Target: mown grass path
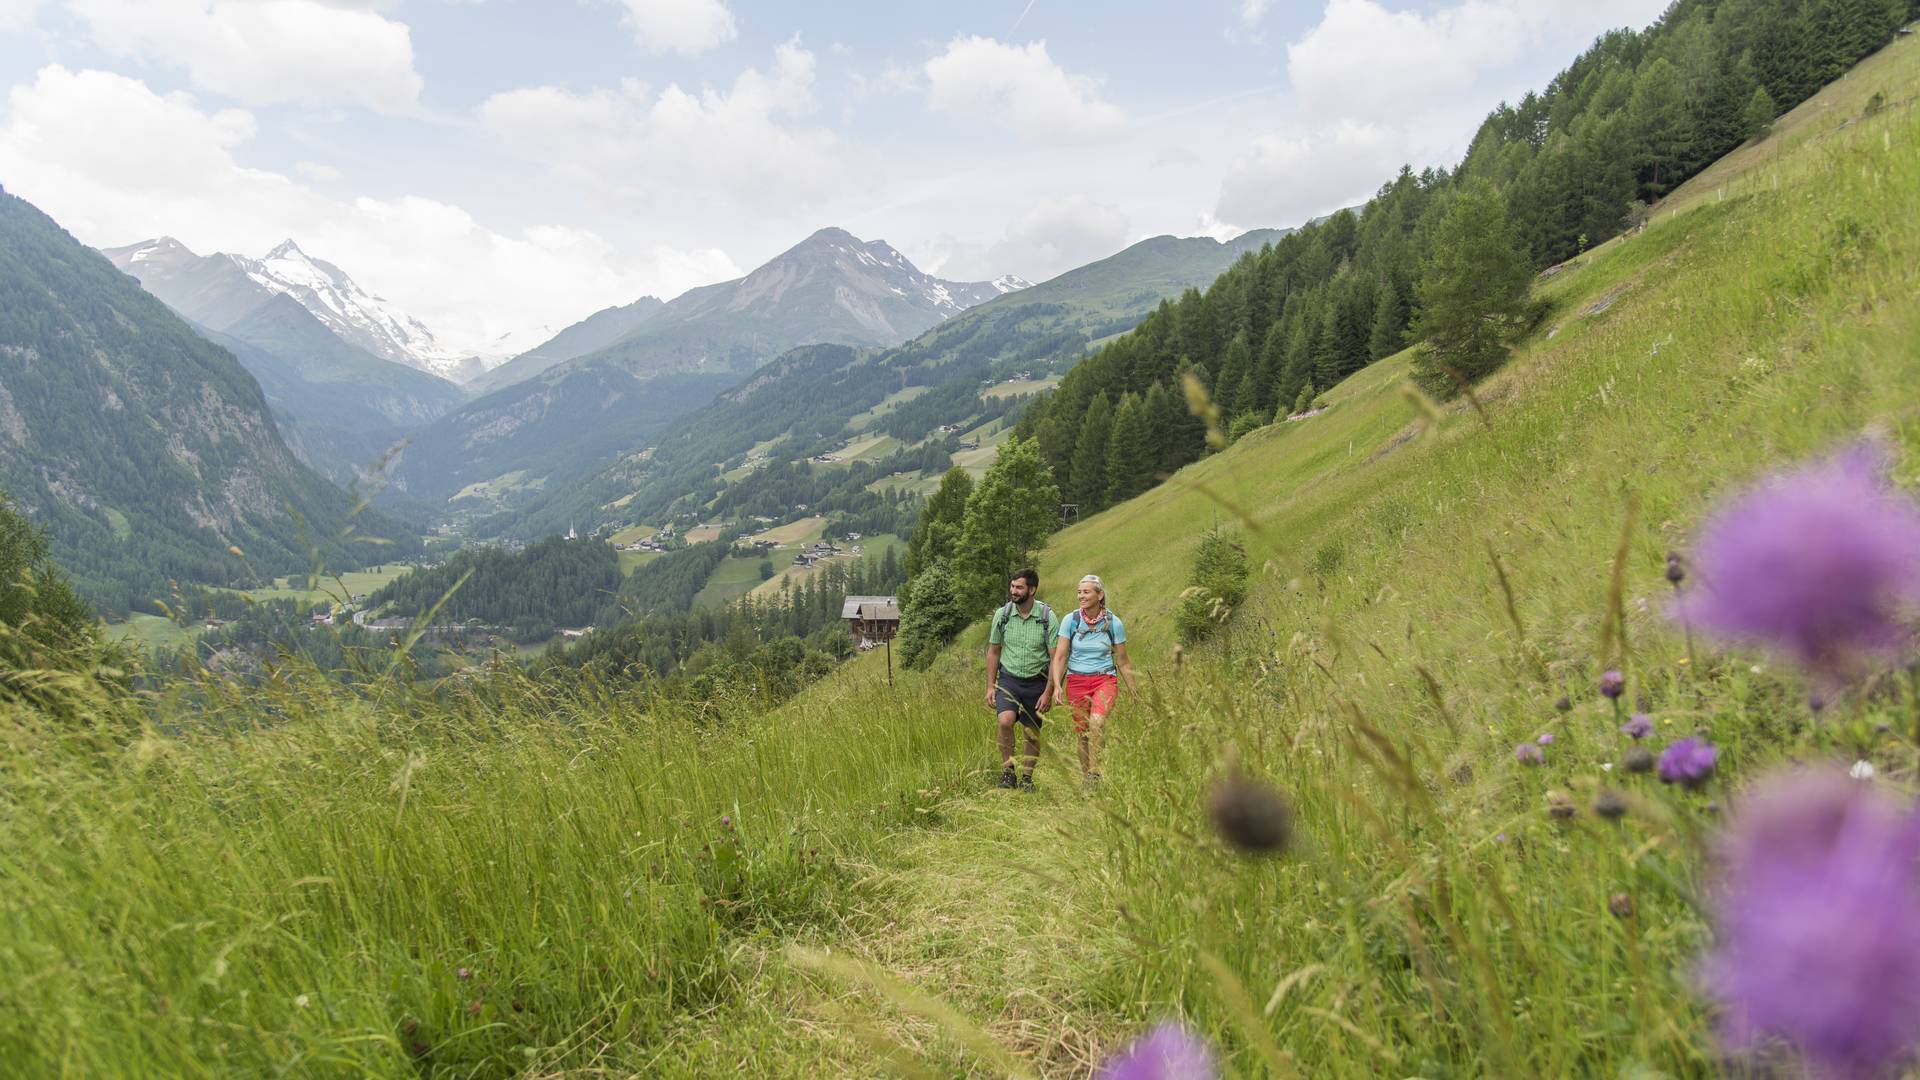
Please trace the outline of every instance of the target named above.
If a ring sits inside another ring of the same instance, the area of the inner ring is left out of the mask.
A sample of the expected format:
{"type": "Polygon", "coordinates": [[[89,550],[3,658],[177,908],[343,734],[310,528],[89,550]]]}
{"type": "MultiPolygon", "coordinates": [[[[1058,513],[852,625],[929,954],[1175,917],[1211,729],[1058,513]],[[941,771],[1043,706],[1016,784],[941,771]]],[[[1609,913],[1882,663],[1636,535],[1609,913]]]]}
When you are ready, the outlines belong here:
{"type": "MultiPolygon", "coordinates": [[[[662,1048],[660,1066],[692,1075],[728,1066],[762,1075],[1001,1075],[941,1025],[916,1014],[900,997],[862,981],[802,970],[789,948],[797,946],[869,966],[951,1006],[1034,1073],[1043,1077],[1086,1077],[1102,1055],[1125,1036],[1085,990],[1085,972],[1114,956],[1120,915],[1098,902],[1103,876],[1096,839],[1100,799],[1083,795],[1071,765],[1052,761],[1042,765],[1039,788],[1026,793],[970,786],[937,803],[920,826],[897,830],[866,858],[845,868],[859,878],[858,901],[829,928],[794,939],[769,938],[754,950],[761,971],[745,1001],[687,1024],[662,1048]],[[743,1046],[742,1027],[759,1028],[770,1040],[743,1046]]],[[[969,785],[989,783],[984,773],[969,785]]]]}

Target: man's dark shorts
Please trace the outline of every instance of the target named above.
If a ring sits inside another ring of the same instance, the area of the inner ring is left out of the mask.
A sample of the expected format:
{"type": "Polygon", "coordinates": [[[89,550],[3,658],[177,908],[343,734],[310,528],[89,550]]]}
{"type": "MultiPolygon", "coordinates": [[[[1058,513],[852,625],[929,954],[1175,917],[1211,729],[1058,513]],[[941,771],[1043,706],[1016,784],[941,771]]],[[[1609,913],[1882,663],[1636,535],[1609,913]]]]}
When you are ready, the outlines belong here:
{"type": "Polygon", "coordinates": [[[1042,717],[1038,709],[1039,700],[1048,687],[1048,678],[1044,673],[1030,678],[1021,678],[1002,668],[996,677],[995,714],[1014,711],[1019,722],[1037,731],[1042,725],[1042,717]]]}

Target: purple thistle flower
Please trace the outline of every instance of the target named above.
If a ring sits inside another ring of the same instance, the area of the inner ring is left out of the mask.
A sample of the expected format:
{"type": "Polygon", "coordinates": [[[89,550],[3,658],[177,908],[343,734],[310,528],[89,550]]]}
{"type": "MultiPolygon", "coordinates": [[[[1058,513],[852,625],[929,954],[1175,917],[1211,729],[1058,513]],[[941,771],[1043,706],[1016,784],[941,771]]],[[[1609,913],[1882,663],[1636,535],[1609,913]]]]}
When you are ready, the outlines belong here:
{"type": "Polygon", "coordinates": [[[1699,788],[1712,775],[1717,759],[1717,749],[1705,741],[1690,737],[1673,742],[1661,754],[1658,761],[1658,774],[1663,783],[1678,783],[1690,789],[1699,788]]]}
{"type": "Polygon", "coordinates": [[[1544,763],[1544,755],[1539,745],[1532,743],[1521,743],[1514,748],[1514,757],[1521,765],[1537,766],[1544,763]]]}
{"type": "Polygon", "coordinates": [[[1158,1025],[1123,1051],[1107,1060],[1096,1075],[1096,1080],[1215,1080],[1218,1074],[1212,1053],[1206,1042],[1176,1023],[1166,1022],[1158,1025]]]}
{"type": "Polygon", "coordinates": [[[1778,1037],[1798,1048],[1817,1076],[1876,1077],[1911,1059],[1920,1038],[1920,877],[1914,870],[1920,851],[1920,829],[1912,812],[1873,789],[1832,771],[1781,773],[1760,782],[1738,809],[1719,852],[1722,869],[1713,894],[1718,928],[1716,948],[1705,964],[1706,983],[1724,1005],[1720,1037],[1731,1048],[1745,1049],[1778,1037]]]}
{"type": "Polygon", "coordinates": [[[1609,669],[1602,674],[1599,680],[1599,691],[1604,697],[1616,700],[1623,695],[1625,687],[1625,676],[1616,669],[1609,669]]]}
{"type": "Polygon", "coordinates": [[[1536,743],[1541,747],[1552,745],[1555,737],[1551,732],[1543,733],[1536,739],[1536,743]]]}
{"type": "Polygon", "coordinates": [[[1702,583],[1676,603],[1674,615],[1727,641],[1756,643],[1782,653],[1824,680],[1839,681],[1860,673],[1866,660],[1898,651],[1911,641],[1911,631],[1900,619],[1901,609],[1920,604],[1920,506],[1891,490],[1885,481],[1886,455],[1878,445],[1864,442],[1833,457],[1771,478],[1720,508],[1704,525],[1695,560],[1702,583]]]}
{"type": "Polygon", "coordinates": [[[1634,713],[1629,718],[1620,728],[1620,732],[1632,739],[1637,740],[1645,738],[1653,729],[1651,718],[1645,713],[1634,713]]]}

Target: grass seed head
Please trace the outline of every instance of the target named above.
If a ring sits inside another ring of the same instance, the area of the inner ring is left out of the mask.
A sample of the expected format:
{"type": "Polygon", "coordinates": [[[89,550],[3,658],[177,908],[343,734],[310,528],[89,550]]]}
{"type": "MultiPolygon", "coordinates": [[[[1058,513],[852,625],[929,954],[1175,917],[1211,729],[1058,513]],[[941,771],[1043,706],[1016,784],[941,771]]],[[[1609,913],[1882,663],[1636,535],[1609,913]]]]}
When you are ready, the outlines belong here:
{"type": "Polygon", "coordinates": [[[1627,810],[1627,804],[1619,793],[1610,789],[1602,789],[1596,796],[1593,803],[1593,812],[1598,816],[1609,821],[1616,821],[1622,818],[1627,810]]]}
{"type": "Polygon", "coordinates": [[[1217,781],[1208,797],[1208,812],[1216,830],[1227,843],[1240,851],[1256,854],[1277,854],[1283,852],[1291,842],[1293,831],[1292,809],[1285,796],[1271,785],[1245,776],[1235,775],[1217,781]]]}
{"type": "Polygon", "coordinates": [[[1655,763],[1654,755],[1645,747],[1636,745],[1628,748],[1623,757],[1622,764],[1624,771],[1637,774],[1650,772],[1654,767],[1655,763]]]}

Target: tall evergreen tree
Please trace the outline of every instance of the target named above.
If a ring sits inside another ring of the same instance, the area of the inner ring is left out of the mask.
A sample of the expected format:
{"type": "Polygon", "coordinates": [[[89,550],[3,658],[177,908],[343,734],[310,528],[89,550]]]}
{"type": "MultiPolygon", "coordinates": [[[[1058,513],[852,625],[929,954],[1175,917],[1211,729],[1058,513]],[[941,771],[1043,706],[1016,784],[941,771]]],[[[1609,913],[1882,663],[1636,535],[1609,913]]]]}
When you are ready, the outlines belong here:
{"type": "Polygon", "coordinates": [[[1664,57],[1656,57],[1636,77],[1632,98],[1628,106],[1638,145],[1637,163],[1640,171],[1642,193],[1649,201],[1663,195],[1684,179],[1683,168],[1693,134],[1693,120],[1678,72],[1664,57]]]}
{"type": "Polygon", "coordinates": [[[1398,290],[1389,283],[1382,288],[1368,342],[1368,354],[1370,359],[1377,360],[1397,352],[1403,347],[1406,322],[1406,309],[1398,290]]]}
{"type": "Polygon", "coordinates": [[[1432,250],[1418,285],[1419,312],[1415,332],[1423,342],[1414,362],[1416,382],[1433,395],[1448,399],[1459,392],[1452,373],[1474,382],[1497,368],[1507,356],[1507,343],[1522,319],[1531,272],[1508,224],[1504,199],[1489,183],[1474,182],[1456,195],[1437,229],[1432,250]]]}
{"type": "Polygon", "coordinates": [[[1103,506],[1108,482],[1106,465],[1112,422],[1112,411],[1105,393],[1095,395],[1081,421],[1072,460],[1069,494],[1072,501],[1078,503],[1083,514],[1095,511],[1103,506]]]}
{"type": "Polygon", "coordinates": [[[1777,115],[1775,103],[1765,86],[1757,86],[1746,104],[1742,120],[1743,134],[1746,139],[1755,139],[1764,138],[1770,131],[1777,115]]]}
{"type": "Polygon", "coordinates": [[[1140,396],[1130,393],[1124,396],[1115,412],[1107,459],[1108,483],[1106,502],[1110,505],[1124,501],[1146,490],[1154,481],[1154,456],[1145,404],[1140,396]]]}
{"type": "Polygon", "coordinates": [[[1212,392],[1215,403],[1225,412],[1231,412],[1232,407],[1238,400],[1242,384],[1251,376],[1253,363],[1252,351],[1244,335],[1234,337],[1229,344],[1221,360],[1212,392]]]}
{"type": "Polygon", "coordinates": [[[919,522],[909,539],[903,570],[909,579],[918,575],[937,558],[951,551],[958,538],[968,502],[974,488],[972,477],[962,468],[956,467],[949,470],[921,512],[919,522]]]}
{"type": "Polygon", "coordinates": [[[1003,597],[1006,580],[1013,571],[1030,564],[1049,533],[1057,526],[1061,496],[1034,440],[1014,438],[1007,441],[968,500],[965,520],[957,546],[956,573],[958,595],[968,611],[983,611],[1003,597]]]}
{"type": "Polygon", "coordinates": [[[1144,399],[1143,412],[1148,428],[1152,473],[1159,474],[1177,468],[1176,448],[1183,407],[1161,382],[1155,381],[1149,389],[1144,399]]]}

